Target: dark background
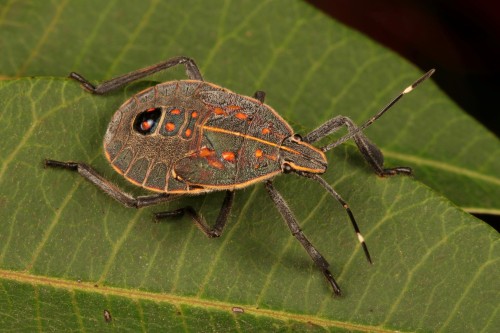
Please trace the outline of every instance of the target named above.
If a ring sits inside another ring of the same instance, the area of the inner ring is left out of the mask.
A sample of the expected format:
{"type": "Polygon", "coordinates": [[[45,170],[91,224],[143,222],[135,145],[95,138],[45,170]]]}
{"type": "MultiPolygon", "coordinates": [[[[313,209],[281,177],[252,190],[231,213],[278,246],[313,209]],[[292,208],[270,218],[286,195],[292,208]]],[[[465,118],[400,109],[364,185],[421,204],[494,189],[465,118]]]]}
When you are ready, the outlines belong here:
{"type": "MultiPolygon", "coordinates": [[[[408,0],[307,0],[310,4],[320,9],[333,18],[359,31],[398,53],[425,71],[431,68],[438,69],[432,78],[447,95],[457,103],[462,109],[475,118],[498,136],[500,132],[500,56],[500,4],[490,0],[456,0],[452,1],[408,0]]],[[[489,223],[499,231],[500,225],[500,217],[480,214],[476,216],[489,223]]]]}

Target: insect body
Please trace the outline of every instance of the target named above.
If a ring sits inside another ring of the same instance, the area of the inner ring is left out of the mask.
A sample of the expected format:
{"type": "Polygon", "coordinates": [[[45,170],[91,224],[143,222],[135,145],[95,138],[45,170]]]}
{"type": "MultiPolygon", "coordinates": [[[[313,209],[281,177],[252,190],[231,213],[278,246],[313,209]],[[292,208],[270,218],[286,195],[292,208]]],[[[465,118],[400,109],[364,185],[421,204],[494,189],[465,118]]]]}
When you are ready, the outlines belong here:
{"type": "Polygon", "coordinates": [[[294,138],[292,129],[274,110],[256,99],[239,95],[204,81],[185,80],[163,83],[147,89],[125,102],[114,115],[104,139],[104,149],[108,160],[115,169],[130,181],[149,190],[175,194],[192,194],[217,190],[232,190],[244,187],[257,181],[269,179],[282,172],[283,164],[292,163],[302,170],[313,173],[323,173],[326,169],[327,162],[323,151],[294,138]]]}
{"type": "Polygon", "coordinates": [[[411,174],[411,169],[406,167],[384,168],[382,152],[361,132],[403,96],[432,74],[433,69],[403,91],[385,107],[358,128],[348,117],[340,116],[333,118],[302,138],[270,107],[264,103],[265,94],[259,91],[252,97],[243,96],[213,84],[204,81],[194,61],[186,57],[176,57],[155,65],[135,71],[94,86],[79,74],[71,73],[70,77],[80,82],[85,89],[95,94],[104,94],[150,74],[181,64],[185,66],[189,79],[162,83],[142,91],[125,102],[115,113],[111,120],[104,138],[104,152],[111,165],[130,182],[158,193],[135,197],[113,185],[85,163],[45,160],[45,166],[64,168],[76,171],[89,181],[126,206],[138,208],[172,200],[180,196],[218,191],[225,191],[226,195],[215,224],[211,226],[191,207],[155,214],[156,219],[188,214],[199,228],[209,237],[220,237],[226,224],[232,206],[235,190],[262,181],[266,181],[266,189],[293,235],[301,244],[324,275],[336,294],[341,295],[340,288],[328,268],[329,264],[303,234],[294,215],[283,198],[272,184],[272,178],[281,173],[294,173],[317,181],[344,207],[363,247],[367,259],[371,262],[368,250],[349,206],[335,190],[318,175],[326,171],[327,161],[324,153],[353,137],[364,158],[380,176],[389,176],[397,174],[411,174]],[[336,131],[343,126],[347,126],[349,133],[337,141],[320,148],[314,147],[313,143],[336,131]]]}

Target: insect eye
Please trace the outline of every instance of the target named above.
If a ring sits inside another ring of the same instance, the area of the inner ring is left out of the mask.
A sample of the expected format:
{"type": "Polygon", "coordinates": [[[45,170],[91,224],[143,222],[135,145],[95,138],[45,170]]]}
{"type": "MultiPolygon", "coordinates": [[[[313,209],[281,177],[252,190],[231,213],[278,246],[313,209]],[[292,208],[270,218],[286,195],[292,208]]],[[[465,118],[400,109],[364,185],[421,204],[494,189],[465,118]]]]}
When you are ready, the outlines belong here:
{"type": "Polygon", "coordinates": [[[134,125],[133,126],[134,130],[141,134],[145,135],[150,134],[154,132],[161,116],[161,108],[152,108],[144,111],[137,115],[134,121],[134,125]]]}

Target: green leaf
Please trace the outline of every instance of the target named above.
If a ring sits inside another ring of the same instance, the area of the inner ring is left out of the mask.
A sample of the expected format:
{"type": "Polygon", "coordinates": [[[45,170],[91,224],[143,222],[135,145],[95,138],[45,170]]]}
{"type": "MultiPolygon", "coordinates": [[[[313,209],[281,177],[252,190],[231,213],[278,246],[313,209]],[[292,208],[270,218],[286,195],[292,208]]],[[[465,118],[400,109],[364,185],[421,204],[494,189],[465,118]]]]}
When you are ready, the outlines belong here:
{"type": "MultiPolygon", "coordinates": [[[[248,96],[258,89],[267,91],[266,101],[304,133],[337,114],[349,115],[359,124],[420,75],[408,63],[304,4],[285,1],[138,2],[56,1],[50,3],[11,1],[0,9],[1,76],[48,75],[52,77],[0,81],[0,230],[1,328],[16,330],[69,330],[101,331],[105,329],[192,331],[339,331],[494,331],[499,325],[499,234],[426,186],[446,194],[455,204],[472,211],[500,212],[500,146],[497,139],[463,113],[428,81],[366,131],[383,149],[389,165],[407,164],[415,169],[415,177],[378,178],[367,167],[351,143],[328,153],[330,168],[324,177],[349,203],[361,227],[376,264],[367,264],[343,209],[316,184],[290,175],[277,177],[276,184],[296,214],[304,232],[332,264],[332,270],[344,292],[343,298],[333,298],[322,276],[288,230],[260,184],[237,192],[235,206],[225,234],[219,239],[206,239],[187,218],[160,224],[151,223],[151,213],[191,204],[213,222],[224,197],[219,193],[198,197],[188,197],[167,205],[139,210],[124,208],[74,173],[43,168],[43,158],[88,162],[114,183],[132,193],[144,193],[126,182],[110,168],[102,154],[102,138],[114,109],[145,85],[137,84],[107,96],[92,96],[68,79],[59,78],[74,70],[97,82],[180,54],[195,57],[206,79],[248,96]],[[104,308],[112,314],[112,322],[104,322],[104,308]]],[[[153,77],[157,80],[184,78],[182,68],[153,77]]]]}
{"type": "MultiPolygon", "coordinates": [[[[65,1],[50,2],[10,1],[0,10],[0,73],[4,76],[67,76],[70,71],[80,72],[92,80],[101,81],[179,55],[185,55],[196,59],[206,79],[248,96],[256,90],[267,91],[267,102],[288,120],[310,130],[337,114],[349,116],[358,123],[367,119],[399,92],[421,75],[405,61],[301,2],[277,1],[213,1],[205,3],[196,0],[135,2],[65,1]]],[[[455,106],[430,83],[414,92],[367,132],[383,149],[390,163],[408,165],[415,169],[416,178],[442,193],[466,211],[500,214],[500,149],[499,140],[455,106]]],[[[182,77],[182,69],[154,77],[160,81],[182,77]]]]}

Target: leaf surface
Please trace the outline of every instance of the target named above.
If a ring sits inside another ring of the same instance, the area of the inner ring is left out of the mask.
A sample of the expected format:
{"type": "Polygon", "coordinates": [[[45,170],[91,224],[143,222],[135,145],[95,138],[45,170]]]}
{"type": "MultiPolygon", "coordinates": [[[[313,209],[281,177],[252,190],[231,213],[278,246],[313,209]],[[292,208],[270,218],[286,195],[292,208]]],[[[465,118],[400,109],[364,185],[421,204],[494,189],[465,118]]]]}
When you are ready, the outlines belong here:
{"type": "MultiPolygon", "coordinates": [[[[344,292],[343,298],[333,298],[322,276],[288,230],[260,184],[238,192],[228,228],[220,239],[206,239],[187,218],[160,224],[151,223],[152,212],[192,205],[213,222],[224,197],[219,193],[200,197],[187,197],[167,205],[139,210],[125,209],[76,174],[42,167],[43,158],[86,161],[119,186],[135,194],[144,194],[109,168],[102,153],[102,140],[109,119],[123,101],[148,84],[141,82],[107,96],[92,96],[64,77],[72,69],[97,82],[181,54],[196,58],[206,79],[248,96],[258,89],[267,91],[266,101],[304,134],[336,114],[348,115],[360,124],[421,74],[406,62],[301,2],[274,1],[152,2],[147,4],[110,2],[37,2],[9,1],[0,10],[1,75],[5,77],[52,76],[44,78],[20,78],[0,81],[0,223],[1,328],[19,329],[100,331],[107,329],[193,331],[329,330],[364,331],[494,331],[499,325],[499,235],[429,188],[443,193],[457,205],[472,211],[499,212],[499,141],[471,119],[428,82],[407,97],[366,132],[384,150],[387,165],[409,165],[415,169],[415,177],[377,178],[350,143],[328,153],[330,167],[324,178],[350,203],[376,264],[367,264],[343,209],[316,184],[293,176],[280,176],[275,182],[296,214],[304,232],[332,264],[332,270],[344,292]],[[104,321],[104,308],[112,314],[111,324],[104,321]]],[[[159,81],[184,78],[183,69],[176,69],[151,78],[159,81]]]]}

